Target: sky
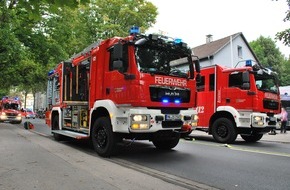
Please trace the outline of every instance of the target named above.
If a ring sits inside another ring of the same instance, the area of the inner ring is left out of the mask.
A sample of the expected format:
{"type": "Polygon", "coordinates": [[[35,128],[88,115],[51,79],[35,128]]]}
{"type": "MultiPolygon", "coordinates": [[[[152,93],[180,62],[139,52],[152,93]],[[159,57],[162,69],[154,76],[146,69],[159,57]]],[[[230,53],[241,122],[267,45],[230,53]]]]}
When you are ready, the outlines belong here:
{"type": "MultiPolygon", "coordinates": [[[[236,33],[242,32],[248,42],[256,40],[261,36],[268,38],[269,37],[275,41],[275,34],[288,28],[290,28],[290,21],[286,22],[282,21],[286,17],[286,12],[290,7],[287,6],[286,0],[212,0],[147,0],[154,4],[158,9],[158,14],[156,22],[146,33],[162,32],[163,33],[174,38],[180,38],[192,48],[206,43],[206,35],[210,34],[213,35],[213,40],[217,40],[236,33]]],[[[282,42],[279,41],[275,42],[277,48],[288,58],[290,54],[290,47],[285,46],[282,42]]]]}

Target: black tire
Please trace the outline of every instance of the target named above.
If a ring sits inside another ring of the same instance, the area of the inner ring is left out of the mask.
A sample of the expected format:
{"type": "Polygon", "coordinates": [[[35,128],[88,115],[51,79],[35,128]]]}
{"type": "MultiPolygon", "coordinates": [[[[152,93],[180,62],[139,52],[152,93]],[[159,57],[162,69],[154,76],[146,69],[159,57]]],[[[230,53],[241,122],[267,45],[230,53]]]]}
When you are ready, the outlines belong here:
{"type": "Polygon", "coordinates": [[[111,123],[109,118],[105,117],[101,117],[97,119],[94,124],[92,130],[91,138],[94,149],[97,153],[99,155],[103,157],[109,157],[113,155],[115,153],[116,149],[116,145],[118,141],[117,135],[114,132],[113,134],[111,123]]]}
{"type": "Polygon", "coordinates": [[[172,149],[172,148],[176,147],[179,142],[180,138],[180,134],[176,133],[174,133],[171,139],[163,139],[165,140],[159,139],[155,139],[152,141],[154,145],[157,149],[168,150],[172,149]]]}
{"type": "MultiPolygon", "coordinates": [[[[57,115],[53,117],[52,128],[52,130],[59,130],[60,126],[59,128],[59,116],[57,115]]],[[[60,141],[63,140],[64,137],[62,135],[55,133],[53,133],[53,136],[56,141],[60,141]]]]}
{"type": "Polygon", "coordinates": [[[237,137],[237,133],[236,128],[234,124],[230,119],[226,118],[219,118],[213,123],[212,130],[212,134],[215,140],[220,143],[231,143],[235,141],[237,137]]]}
{"type": "Polygon", "coordinates": [[[251,135],[239,135],[247,142],[256,142],[260,140],[263,136],[263,134],[253,134],[251,135]]]}

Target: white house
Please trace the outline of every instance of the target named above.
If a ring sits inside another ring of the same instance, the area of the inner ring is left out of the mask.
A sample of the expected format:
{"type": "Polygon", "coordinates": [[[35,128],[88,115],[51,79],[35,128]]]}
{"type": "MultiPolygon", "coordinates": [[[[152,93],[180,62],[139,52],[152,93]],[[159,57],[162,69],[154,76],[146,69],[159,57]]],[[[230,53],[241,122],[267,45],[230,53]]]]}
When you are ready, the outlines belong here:
{"type": "Polygon", "coordinates": [[[252,49],[250,47],[244,35],[240,32],[223,38],[215,41],[212,40],[212,35],[207,35],[206,42],[205,44],[192,48],[193,54],[199,57],[201,67],[203,67],[217,64],[233,68],[234,67],[238,67],[245,66],[246,61],[251,61],[253,65],[258,62],[258,60],[252,49]]]}

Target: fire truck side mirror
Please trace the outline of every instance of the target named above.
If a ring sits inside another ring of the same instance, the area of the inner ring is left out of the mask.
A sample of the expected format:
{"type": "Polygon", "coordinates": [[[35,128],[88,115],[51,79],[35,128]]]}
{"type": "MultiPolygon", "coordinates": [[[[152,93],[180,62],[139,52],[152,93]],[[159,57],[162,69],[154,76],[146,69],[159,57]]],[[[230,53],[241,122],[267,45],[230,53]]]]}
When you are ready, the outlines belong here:
{"type": "Polygon", "coordinates": [[[122,62],[123,56],[123,46],[119,41],[118,43],[114,45],[113,54],[113,70],[117,70],[121,72],[122,72],[123,66],[123,60],[122,62]]]}
{"type": "Polygon", "coordinates": [[[195,65],[196,72],[200,73],[200,64],[199,59],[198,59],[194,61],[195,65]]]}
{"type": "Polygon", "coordinates": [[[117,70],[121,71],[123,67],[123,61],[119,60],[115,60],[117,61],[113,61],[113,70],[117,70]]]}
{"type": "Polygon", "coordinates": [[[245,89],[250,89],[250,78],[249,73],[250,72],[246,71],[242,73],[242,82],[243,80],[242,88],[245,89]]]}
{"type": "Polygon", "coordinates": [[[113,53],[113,57],[114,61],[117,60],[122,60],[123,58],[123,46],[120,42],[114,45],[113,53]]]}
{"type": "Polygon", "coordinates": [[[200,73],[197,73],[196,78],[196,83],[199,84],[201,83],[201,77],[200,73]]]}
{"type": "Polygon", "coordinates": [[[242,77],[243,83],[249,83],[250,81],[249,73],[250,72],[246,71],[242,73],[242,77]]]}

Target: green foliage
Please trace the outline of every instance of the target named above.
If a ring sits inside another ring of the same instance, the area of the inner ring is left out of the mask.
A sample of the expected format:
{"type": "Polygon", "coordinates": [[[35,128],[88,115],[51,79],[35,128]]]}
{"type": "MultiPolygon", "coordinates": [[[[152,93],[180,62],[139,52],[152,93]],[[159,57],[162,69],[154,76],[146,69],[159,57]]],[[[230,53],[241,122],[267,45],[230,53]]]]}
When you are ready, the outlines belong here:
{"type": "Polygon", "coordinates": [[[23,47],[22,47],[20,42],[16,36],[12,33],[10,28],[8,27],[2,27],[4,28],[0,28],[0,66],[1,73],[0,82],[0,89],[6,89],[12,84],[15,82],[15,78],[11,77],[14,74],[13,69],[18,67],[22,59],[24,53],[23,52],[23,47]]]}
{"type": "Polygon", "coordinates": [[[286,60],[285,58],[276,46],[274,41],[270,38],[266,38],[262,36],[261,35],[258,39],[249,43],[255,54],[258,58],[259,61],[264,67],[272,69],[272,70],[277,72],[280,85],[287,83],[286,81],[285,81],[287,77],[284,75],[289,75],[290,73],[286,73],[286,60]]]}
{"type": "Polygon", "coordinates": [[[290,59],[286,60],[285,60],[282,65],[283,74],[282,72],[281,76],[281,86],[286,86],[290,85],[290,59]]]}
{"type": "MultiPolygon", "coordinates": [[[[286,46],[290,46],[290,28],[289,28],[287,29],[286,29],[283,31],[277,33],[276,35],[276,39],[277,39],[283,42],[286,46]]],[[[284,19],[284,22],[290,21],[290,0],[287,0],[288,10],[286,11],[286,15],[284,19]]]]}
{"type": "Polygon", "coordinates": [[[23,90],[26,92],[44,91],[46,84],[46,76],[48,71],[61,61],[65,60],[74,54],[79,52],[92,43],[98,40],[116,36],[127,36],[129,29],[132,25],[142,26],[143,32],[156,22],[157,8],[151,3],[145,0],[63,0],[20,0],[16,1],[12,0],[0,0],[0,67],[1,71],[0,86],[0,94],[5,92],[12,86],[19,90],[23,90]]]}

